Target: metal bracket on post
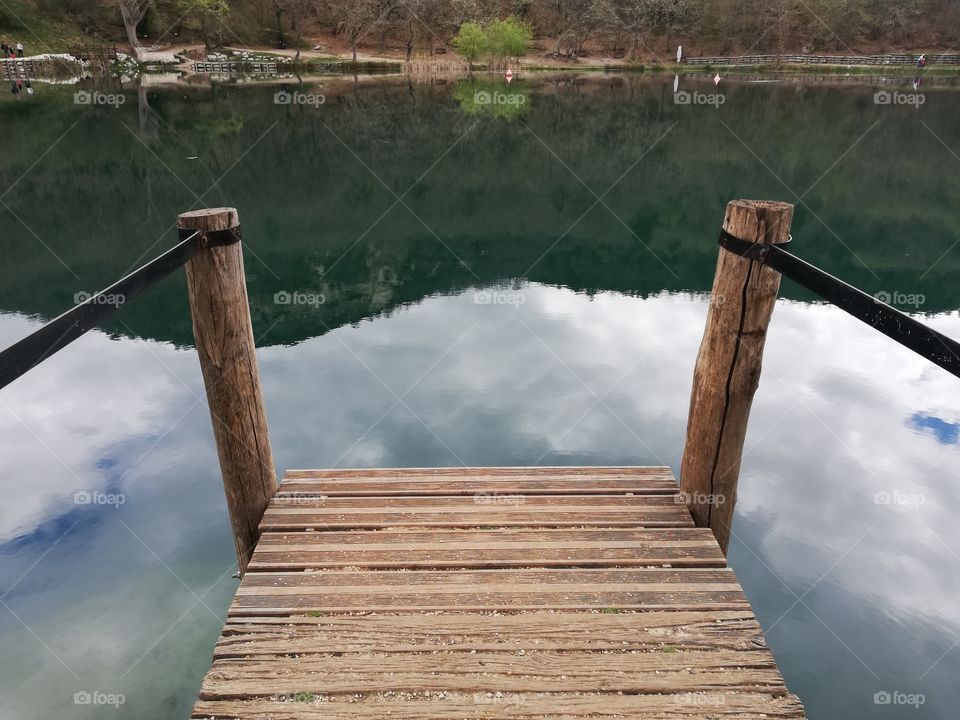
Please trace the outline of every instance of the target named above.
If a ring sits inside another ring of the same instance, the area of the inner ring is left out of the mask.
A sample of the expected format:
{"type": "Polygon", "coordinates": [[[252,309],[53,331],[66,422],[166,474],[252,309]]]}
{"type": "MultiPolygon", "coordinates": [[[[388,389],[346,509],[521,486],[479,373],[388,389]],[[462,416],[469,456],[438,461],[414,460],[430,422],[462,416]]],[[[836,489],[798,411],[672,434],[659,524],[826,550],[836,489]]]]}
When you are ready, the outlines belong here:
{"type": "Polygon", "coordinates": [[[197,248],[199,250],[207,248],[228,246],[241,241],[242,237],[240,227],[238,227],[221,230],[215,230],[199,231],[189,228],[178,228],[179,239],[182,241],[187,239],[192,236],[196,236],[197,248]]]}
{"type": "Polygon", "coordinates": [[[719,238],[720,246],[731,253],[750,260],[754,260],[790,279],[820,297],[956,376],[960,377],[960,343],[920,322],[885,302],[882,294],[870,295],[786,251],[789,241],[777,244],[763,244],[750,242],[737,237],[722,229],[719,238]]]}
{"type": "Polygon", "coordinates": [[[792,234],[785,242],[774,245],[751,242],[735,237],[722,228],[718,241],[721,247],[739,256],[766,264],[768,258],[772,250],[780,250],[789,246],[792,241],[792,234]]]}

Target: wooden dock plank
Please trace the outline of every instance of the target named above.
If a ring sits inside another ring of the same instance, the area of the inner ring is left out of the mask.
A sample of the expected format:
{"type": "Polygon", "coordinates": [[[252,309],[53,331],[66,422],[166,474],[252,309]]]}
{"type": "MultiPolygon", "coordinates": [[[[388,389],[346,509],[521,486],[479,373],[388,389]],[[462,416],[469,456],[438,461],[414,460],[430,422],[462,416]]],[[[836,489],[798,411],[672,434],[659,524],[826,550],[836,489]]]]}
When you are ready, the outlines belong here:
{"type": "Polygon", "coordinates": [[[278,493],[278,497],[288,494],[316,494],[334,496],[390,495],[395,497],[452,494],[473,495],[479,492],[494,492],[504,494],[542,495],[579,493],[600,495],[632,492],[636,494],[676,494],[676,483],[669,468],[644,468],[642,472],[621,468],[575,468],[559,472],[553,469],[533,468],[478,468],[399,471],[320,471],[300,470],[288,471],[278,493]]]}
{"type": "Polygon", "coordinates": [[[303,718],[540,718],[803,718],[803,707],[788,692],[742,590],[709,530],[695,528],[667,468],[450,468],[289,472],[260,523],[263,534],[232,604],[193,718],[293,720],[303,718]]]}
{"type": "Polygon", "coordinates": [[[479,499],[459,496],[330,498],[298,497],[275,498],[265,513],[260,525],[261,532],[409,527],[430,528],[463,528],[488,526],[527,527],[692,527],[693,523],[684,504],[671,496],[609,496],[575,495],[533,497],[489,494],[479,499]]]}
{"type": "Polygon", "coordinates": [[[764,646],[762,631],[750,611],[691,611],[620,613],[522,613],[507,615],[451,614],[405,615],[399,620],[393,615],[298,617],[231,617],[214,651],[214,659],[294,654],[299,655],[368,651],[378,653],[432,652],[436,650],[503,650],[507,651],[558,650],[567,651],[697,649],[751,650],[764,646]]]}
{"type": "Polygon", "coordinates": [[[643,483],[665,481],[675,488],[676,483],[672,470],[666,466],[565,466],[559,467],[539,466],[495,467],[484,467],[397,468],[294,469],[285,472],[285,478],[294,479],[358,478],[365,479],[418,479],[423,477],[444,478],[467,481],[473,478],[502,477],[531,478],[592,478],[616,476],[631,478],[643,483]]]}
{"type": "Polygon", "coordinates": [[[492,536],[489,532],[462,530],[436,530],[428,533],[406,530],[292,533],[264,533],[248,567],[257,571],[300,570],[342,567],[427,569],[451,567],[472,568],[529,567],[532,562],[542,567],[617,567],[651,565],[678,567],[724,567],[725,560],[709,530],[692,528],[667,531],[623,529],[570,529],[504,530],[492,536]]]}
{"type": "Polygon", "coordinates": [[[483,651],[470,653],[362,655],[348,654],[337,656],[289,657],[280,662],[270,658],[216,660],[200,691],[200,699],[234,699],[306,692],[329,695],[399,692],[585,692],[664,693],[681,687],[692,693],[723,689],[781,694],[787,693],[773,659],[768,650],[748,651],[705,651],[560,653],[555,651],[539,651],[520,654],[483,651]]]}
{"type": "Polygon", "coordinates": [[[473,510],[495,510],[505,508],[532,511],[574,510],[651,509],[667,508],[671,512],[684,507],[677,494],[637,495],[620,494],[614,495],[568,494],[530,497],[520,494],[508,494],[480,492],[471,497],[439,494],[426,497],[397,497],[387,496],[349,497],[327,497],[298,494],[277,494],[270,509],[277,512],[293,513],[308,510],[314,512],[336,511],[351,512],[362,510],[366,512],[439,512],[473,510]]]}
{"type": "Polygon", "coordinates": [[[201,701],[196,704],[192,717],[196,720],[347,720],[371,718],[399,720],[487,720],[500,717],[515,720],[568,720],[580,718],[641,718],[645,720],[710,719],[761,720],[803,719],[803,707],[795,697],[755,693],[722,692],[637,695],[597,694],[593,695],[506,693],[501,692],[499,696],[495,693],[479,693],[468,695],[445,693],[443,698],[376,697],[359,702],[332,702],[309,697],[293,698],[288,702],[272,700],[236,701],[201,701]]]}

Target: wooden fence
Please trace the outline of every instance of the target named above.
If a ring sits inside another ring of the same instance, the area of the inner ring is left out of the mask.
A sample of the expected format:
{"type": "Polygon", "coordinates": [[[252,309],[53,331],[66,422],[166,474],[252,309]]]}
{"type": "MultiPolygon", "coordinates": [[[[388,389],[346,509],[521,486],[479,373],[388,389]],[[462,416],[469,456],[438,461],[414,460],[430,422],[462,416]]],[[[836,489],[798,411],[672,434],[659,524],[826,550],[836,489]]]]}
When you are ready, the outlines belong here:
{"type": "Polygon", "coordinates": [[[107,45],[86,44],[82,45],[77,45],[70,48],[69,54],[79,60],[85,61],[100,60],[116,60],[118,57],[118,48],[114,45],[107,45]]]}
{"type": "Polygon", "coordinates": [[[236,62],[220,61],[218,62],[197,62],[193,63],[193,71],[199,73],[223,73],[240,72],[277,73],[277,64],[264,62],[236,62]]]}
{"type": "MultiPolygon", "coordinates": [[[[858,56],[848,55],[748,55],[736,57],[722,57],[712,56],[683,58],[682,63],[692,65],[716,65],[721,66],[744,65],[768,65],[775,64],[834,65],[891,66],[916,65],[919,55],[901,54],[887,54],[883,55],[858,56]]],[[[941,55],[927,55],[927,65],[960,65],[960,54],[945,54],[941,55]]]]}
{"type": "Polygon", "coordinates": [[[0,72],[4,78],[9,80],[24,79],[38,79],[43,73],[43,68],[42,63],[38,63],[33,60],[17,58],[18,59],[7,59],[0,61],[0,72]]]}

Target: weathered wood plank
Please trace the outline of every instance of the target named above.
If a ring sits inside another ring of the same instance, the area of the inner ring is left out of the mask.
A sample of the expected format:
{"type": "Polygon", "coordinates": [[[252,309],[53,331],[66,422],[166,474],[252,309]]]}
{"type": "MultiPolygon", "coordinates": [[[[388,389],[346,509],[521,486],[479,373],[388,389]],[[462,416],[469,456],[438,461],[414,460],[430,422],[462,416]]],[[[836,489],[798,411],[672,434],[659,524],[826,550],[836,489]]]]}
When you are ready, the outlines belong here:
{"type": "Polygon", "coordinates": [[[405,568],[420,564],[436,564],[456,568],[466,565],[489,568],[502,566],[535,567],[545,563],[568,567],[578,566],[582,562],[607,564],[621,562],[634,565],[645,566],[674,561],[681,562],[711,563],[722,568],[723,562],[715,556],[710,548],[699,547],[691,548],[671,544],[656,550],[643,543],[632,543],[613,548],[605,548],[595,543],[586,543],[582,546],[549,547],[547,543],[533,544],[526,547],[490,547],[467,544],[451,543],[455,547],[424,550],[421,546],[356,546],[348,550],[331,550],[302,545],[265,549],[259,552],[260,561],[255,560],[258,570],[266,570],[262,565],[288,563],[299,569],[318,568],[326,565],[334,567],[364,566],[378,568],[405,568]]]}
{"type": "Polygon", "coordinates": [[[259,573],[251,574],[238,590],[229,614],[291,614],[298,609],[302,612],[346,612],[355,611],[490,609],[693,609],[734,610],[748,607],[736,578],[729,569],[630,569],[489,570],[467,571],[331,571],[259,573]]]}
{"type": "Polygon", "coordinates": [[[505,592],[420,593],[400,595],[373,593],[362,594],[306,593],[295,595],[268,595],[237,597],[228,611],[229,616],[250,615],[289,615],[294,613],[401,612],[474,612],[540,610],[744,610],[750,607],[740,592],[704,591],[677,591],[669,592],[635,591],[575,592],[570,590],[553,592],[533,591],[528,592],[512,589],[505,592]]]}
{"type": "Polygon", "coordinates": [[[575,494],[544,496],[528,496],[520,494],[503,494],[481,493],[470,497],[435,495],[424,497],[401,497],[383,496],[361,497],[328,497],[286,493],[277,495],[269,507],[272,512],[290,514],[309,511],[327,511],[341,510],[348,512],[363,510],[384,513],[402,511],[419,512],[486,511],[518,508],[529,512],[538,511],[551,512],[555,509],[601,511],[613,509],[634,508],[647,509],[654,511],[675,512],[683,502],[679,494],[665,495],[589,495],[575,494]]]}
{"type": "Polygon", "coordinates": [[[673,478],[672,469],[666,466],[538,466],[516,467],[453,467],[434,468],[357,468],[335,469],[290,469],[285,474],[286,478],[294,479],[298,478],[355,477],[387,478],[426,477],[449,477],[459,479],[493,476],[506,477],[584,477],[623,476],[653,478],[673,478]]]}
{"type": "Polygon", "coordinates": [[[217,660],[201,686],[200,699],[225,699],[309,692],[326,695],[365,693],[445,691],[462,692],[600,692],[649,693],[672,692],[680,687],[692,692],[722,689],[787,694],[771,653],[763,648],[752,651],[673,651],[634,652],[560,653],[551,650],[526,653],[459,652],[395,655],[346,654],[339,656],[286,657],[281,664],[264,658],[217,660]]]}
{"type": "Polygon", "coordinates": [[[467,718],[706,718],[803,718],[802,707],[788,692],[740,587],[709,529],[695,528],[668,469],[613,468],[478,468],[474,469],[298,471],[286,480],[264,516],[261,539],[232,605],[193,716],[199,718],[258,720],[397,718],[448,720],[467,718]]]}
{"type": "Polygon", "coordinates": [[[496,650],[515,651],[552,650],[575,651],[676,649],[695,650],[753,650],[764,646],[762,630],[750,611],[720,612],[686,612],[598,613],[525,613],[510,615],[391,615],[276,618],[230,618],[214,652],[214,658],[299,655],[366,651],[380,653],[430,652],[437,650],[496,650]]]}
{"type": "Polygon", "coordinates": [[[627,569],[542,569],[438,571],[365,571],[361,572],[335,571],[256,573],[245,579],[236,593],[240,595],[268,590],[311,587],[318,588],[369,587],[400,588],[427,587],[498,587],[506,585],[533,585],[539,587],[554,585],[568,586],[577,585],[622,585],[652,587],[662,585],[672,586],[706,584],[740,589],[735,574],[728,568],[706,569],[689,569],[631,568],[627,569]]]}
{"type": "Polygon", "coordinates": [[[419,530],[415,528],[391,528],[380,531],[319,531],[307,534],[274,532],[263,533],[258,548],[270,552],[284,547],[304,545],[309,547],[335,549],[346,547],[353,549],[386,546],[402,550],[410,546],[434,546],[443,547],[464,543],[475,543],[479,546],[490,547],[543,543],[549,546],[574,546],[583,543],[598,543],[605,547],[619,547],[621,543],[643,542],[651,547],[671,546],[698,547],[716,547],[716,542],[711,530],[704,528],[657,529],[653,530],[634,528],[583,528],[499,529],[495,531],[475,530],[419,530]]]}
{"type": "Polygon", "coordinates": [[[379,510],[368,510],[361,508],[294,508],[270,506],[260,524],[260,531],[298,531],[318,529],[334,530],[371,529],[396,527],[451,528],[499,527],[693,527],[688,511],[678,505],[640,507],[629,510],[617,507],[587,506],[564,508],[517,506],[511,509],[501,505],[478,505],[468,508],[437,508],[424,512],[403,508],[386,508],[379,510]]]}
{"type": "Polygon", "coordinates": [[[585,487],[579,480],[555,480],[545,481],[525,479],[490,479],[481,482],[448,480],[440,481],[430,480],[410,481],[406,480],[318,482],[310,480],[284,482],[279,491],[279,497],[286,495],[302,495],[351,496],[355,497],[391,495],[395,497],[410,496],[453,495],[470,496],[482,493],[537,495],[589,494],[594,495],[673,495],[678,491],[674,484],[643,485],[631,480],[604,480],[585,487]]]}
{"type": "Polygon", "coordinates": [[[396,496],[443,495],[473,495],[479,492],[510,494],[519,493],[534,495],[563,494],[573,492],[581,494],[671,494],[676,492],[677,484],[670,468],[573,468],[450,468],[427,470],[288,471],[279,494],[317,494],[349,496],[388,495],[396,496]]]}
{"type": "Polygon", "coordinates": [[[540,528],[563,527],[644,527],[651,528],[692,527],[692,522],[653,513],[634,514],[626,513],[608,513],[603,515],[584,513],[557,513],[552,516],[534,513],[492,514],[481,517],[475,514],[459,513],[440,514],[402,514],[388,518],[377,514],[356,514],[345,517],[309,515],[289,516],[272,516],[265,518],[261,526],[261,531],[308,531],[316,528],[344,530],[418,526],[423,527],[452,528],[499,527],[503,526],[540,528]]]}
{"type": "Polygon", "coordinates": [[[623,529],[549,529],[545,530],[457,531],[438,530],[431,533],[395,531],[314,532],[310,533],[266,533],[261,539],[249,567],[260,571],[344,567],[385,568],[451,568],[631,566],[667,565],[673,567],[724,567],[725,561],[708,529],[687,529],[673,532],[673,537],[663,538],[654,531],[623,529]]]}
{"type": "Polygon", "coordinates": [[[200,701],[195,705],[192,716],[196,720],[360,720],[367,718],[402,720],[486,720],[493,717],[517,720],[562,720],[618,718],[642,718],[646,720],[694,719],[777,720],[804,718],[803,708],[795,696],[737,692],[681,693],[647,695],[502,693],[495,692],[465,695],[447,691],[442,699],[436,694],[430,698],[417,697],[413,698],[372,696],[360,702],[328,702],[315,699],[305,702],[286,702],[270,700],[240,701],[200,701]]]}
{"type": "Polygon", "coordinates": [[[474,498],[456,496],[436,497],[347,497],[325,498],[286,496],[276,498],[265,513],[260,528],[262,532],[322,529],[326,530],[401,527],[407,526],[446,528],[496,526],[527,527],[569,527],[592,526],[623,527],[689,527],[692,523],[684,504],[678,501],[679,496],[604,496],[576,495],[531,497],[506,495],[474,498]]]}

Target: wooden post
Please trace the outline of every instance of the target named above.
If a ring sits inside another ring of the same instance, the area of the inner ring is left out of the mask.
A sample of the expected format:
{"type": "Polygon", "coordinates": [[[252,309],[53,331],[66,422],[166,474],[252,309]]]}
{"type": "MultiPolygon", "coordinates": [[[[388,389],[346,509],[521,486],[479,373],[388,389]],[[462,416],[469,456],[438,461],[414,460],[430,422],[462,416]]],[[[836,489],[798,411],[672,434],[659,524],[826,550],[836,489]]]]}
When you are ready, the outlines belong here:
{"type": "MultiPolygon", "coordinates": [[[[759,382],[766,333],[780,285],[780,274],[756,261],[747,260],[721,247],[719,254],[705,330],[695,368],[685,446],[681,466],[681,491],[697,526],[712,528],[724,554],[729,545],[741,459],[752,400],[759,382]]],[[[778,244],[789,240],[794,205],[778,202],[736,200],[728,203],[723,228],[732,235],[747,241],[778,244]]]]}
{"type": "MultiPolygon", "coordinates": [[[[205,385],[241,575],[245,572],[259,535],[258,527],[266,508],[276,489],[276,478],[260,384],[244,271],[241,242],[201,250],[186,266],[194,335],[205,385]]],[[[215,208],[186,213],[178,217],[177,228],[205,231],[239,229],[238,212],[231,208],[215,208]]]]}

